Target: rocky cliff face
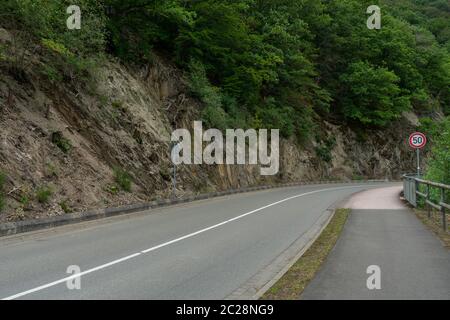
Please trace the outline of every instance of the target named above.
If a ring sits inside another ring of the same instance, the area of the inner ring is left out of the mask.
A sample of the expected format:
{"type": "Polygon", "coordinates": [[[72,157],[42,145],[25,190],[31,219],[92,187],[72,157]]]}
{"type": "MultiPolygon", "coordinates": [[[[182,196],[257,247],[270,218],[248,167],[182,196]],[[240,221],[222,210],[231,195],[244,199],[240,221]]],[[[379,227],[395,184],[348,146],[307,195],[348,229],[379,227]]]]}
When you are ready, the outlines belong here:
{"type": "MultiPolygon", "coordinates": [[[[70,81],[51,81],[41,71],[50,57],[38,51],[32,54],[26,51],[21,68],[12,70],[7,63],[0,63],[0,169],[7,177],[3,190],[7,203],[0,215],[0,222],[56,215],[98,207],[113,206],[167,197],[172,193],[171,169],[169,146],[171,132],[176,128],[191,128],[194,120],[199,120],[200,104],[188,94],[181,72],[161,59],[156,59],[152,64],[140,69],[127,67],[113,61],[106,61],[96,70],[94,85],[76,84],[70,81]],[[130,175],[132,180],[131,193],[117,187],[118,174],[130,175]]],[[[398,178],[402,172],[413,171],[413,156],[405,144],[405,138],[414,126],[414,115],[409,114],[385,131],[358,132],[322,121],[320,137],[300,146],[293,141],[281,141],[279,174],[271,177],[260,176],[259,166],[235,166],[181,165],[178,169],[178,195],[284,181],[328,179],[383,178],[398,178]]],[[[6,30],[1,30],[0,42],[6,43],[12,41],[6,30]]]]}

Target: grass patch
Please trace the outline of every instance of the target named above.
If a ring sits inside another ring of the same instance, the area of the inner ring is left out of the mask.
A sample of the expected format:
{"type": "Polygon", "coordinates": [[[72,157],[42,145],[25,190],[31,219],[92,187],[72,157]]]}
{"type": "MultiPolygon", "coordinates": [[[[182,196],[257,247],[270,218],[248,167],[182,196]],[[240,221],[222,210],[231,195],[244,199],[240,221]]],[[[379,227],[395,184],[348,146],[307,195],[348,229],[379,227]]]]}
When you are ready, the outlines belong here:
{"type": "Polygon", "coordinates": [[[21,195],[19,199],[19,202],[25,207],[29,205],[30,201],[29,197],[28,196],[24,194],[25,195],[21,195]]]}
{"type": "Polygon", "coordinates": [[[127,192],[131,192],[132,182],[131,176],[125,171],[124,170],[119,168],[115,168],[114,171],[114,176],[116,184],[123,190],[127,192]]]}
{"type": "Polygon", "coordinates": [[[41,187],[37,189],[36,194],[36,199],[37,199],[39,203],[48,203],[53,193],[52,189],[50,187],[46,186],[47,187],[41,187]]]}
{"type": "Polygon", "coordinates": [[[72,210],[69,205],[68,206],[67,200],[65,200],[59,203],[59,204],[63,211],[67,214],[67,213],[71,213],[72,211],[72,210]]]}
{"type": "MultiPolygon", "coordinates": [[[[419,220],[421,220],[423,224],[429,228],[432,232],[436,234],[446,248],[450,249],[450,233],[443,230],[442,223],[442,214],[436,211],[432,212],[429,219],[426,210],[414,209],[414,211],[419,220]]],[[[449,229],[450,221],[450,216],[447,211],[446,218],[447,216],[447,229],[449,229]]]]}
{"type": "Polygon", "coordinates": [[[323,263],[334,246],[342,230],[350,211],[349,209],[338,209],[329,223],[318,238],[312,245],[303,255],[261,298],[264,300],[297,300],[307,285],[312,279],[323,263]]]}

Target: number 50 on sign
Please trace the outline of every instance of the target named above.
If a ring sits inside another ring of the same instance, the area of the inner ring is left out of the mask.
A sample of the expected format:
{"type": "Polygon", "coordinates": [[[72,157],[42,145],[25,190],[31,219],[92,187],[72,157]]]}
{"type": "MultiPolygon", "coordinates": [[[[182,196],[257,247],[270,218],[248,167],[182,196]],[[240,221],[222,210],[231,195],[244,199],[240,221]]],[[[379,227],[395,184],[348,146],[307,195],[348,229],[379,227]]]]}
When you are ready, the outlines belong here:
{"type": "Polygon", "coordinates": [[[416,149],[420,149],[424,147],[426,145],[427,141],[426,137],[423,133],[417,132],[413,133],[412,133],[409,138],[409,143],[410,147],[416,149]]]}

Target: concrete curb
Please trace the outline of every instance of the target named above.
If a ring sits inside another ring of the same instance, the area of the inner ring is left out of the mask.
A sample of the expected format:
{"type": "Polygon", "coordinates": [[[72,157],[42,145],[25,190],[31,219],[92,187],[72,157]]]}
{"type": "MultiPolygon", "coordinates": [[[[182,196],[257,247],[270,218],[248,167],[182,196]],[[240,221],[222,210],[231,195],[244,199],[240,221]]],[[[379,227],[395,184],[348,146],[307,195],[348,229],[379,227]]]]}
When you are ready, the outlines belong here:
{"type": "Polygon", "coordinates": [[[334,203],[326,210],[322,213],[309,230],[304,233],[284,251],[266,266],[254,275],[242,286],[225,298],[227,300],[258,300],[287,272],[291,269],[291,268],[316,241],[330,222],[339,208],[343,208],[343,206],[354,194],[349,196],[334,203]]]}
{"type": "Polygon", "coordinates": [[[310,229],[299,237],[293,244],[277,257],[267,266],[261,270],[251,278],[242,286],[226,297],[226,300],[258,300],[293,266],[314,243],[332,219],[335,213],[336,209],[328,210],[323,213],[310,229]]]}
{"type": "Polygon", "coordinates": [[[179,204],[234,194],[248,192],[270,189],[298,186],[304,185],[344,183],[360,183],[383,182],[393,182],[395,181],[377,180],[363,180],[339,181],[335,180],[331,181],[327,180],[323,181],[307,182],[307,181],[250,187],[238,189],[233,189],[224,191],[207,193],[183,198],[171,199],[163,199],[147,203],[142,203],[112,208],[97,209],[81,212],[67,214],[49,218],[20,221],[0,224],[0,237],[7,236],[32,231],[60,226],[70,224],[120,215],[127,214],[179,204]]]}

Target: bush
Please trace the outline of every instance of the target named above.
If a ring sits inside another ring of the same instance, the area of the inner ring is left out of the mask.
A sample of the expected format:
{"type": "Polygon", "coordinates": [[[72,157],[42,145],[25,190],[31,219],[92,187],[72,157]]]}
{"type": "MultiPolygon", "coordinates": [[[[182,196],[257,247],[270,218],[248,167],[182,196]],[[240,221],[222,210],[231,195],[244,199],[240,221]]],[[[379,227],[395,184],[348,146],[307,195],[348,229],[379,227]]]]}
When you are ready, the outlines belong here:
{"type": "Polygon", "coordinates": [[[171,181],[172,179],[172,174],[171,169],[165,166],[161,166],[159,172],[161,177],[166,181],[171,181]]]}
{"type": "MultiPolygon", "coordinates": [[[[420,125],[419,130],[427,135],[429,142],[427,146],[431,146],[431,153],[428,158],[424,175],[424,179],[445,184],[450,185],[450,117],[448,117],[438,123],[428,118],[424,118],[420,120],[420,125]]],[[[430,197],[433,202],[439,202],[441,194],[439,189],[434,187],[430,187],[430,197]]],[[[419,189],[421,192],[426,193],[427,189],[426,185],[420,184],[419,189]]],[[[418,201],[420,207],[425,207],[425,201],[421,197],[418,201]]],[[[447,201],[450,199],[450,192],[447,191],[445,196],[447,201]]]]}
{"type": "Polygon", "coordinates": [[[315,149],[316,153],[320,159],[327,163],[332,161],[332,156],[331,152],[336,144],[336,140],[332,137],[319,144],[315,149]]]}
{"type": "Polygon", "coordinates": [[[205,107],[204,108],[201,113],[201,118],[205,123],[207,127],[211,128],[215,128],[223,131],[224,130],[229,127],[228,126],[228,119],[227,115],[224,110],[220,107],[215,107],[210,105],[205,107]]]}
{"type": "Polygon", "coordinates": [[[70,207],[67,203],[67,200],[65,200],[59,203],[59,204],[64,212],[65,213],[71,213],[72,211],[70,207]]]}
{"type": "Polygon", "coordinates": [[[201,115],[202,119],[208,127],[223,130],[228,128],[229,122],[228,116],[222,106],[222,95],[220,89],[211,85],[207,78],[204,66],[200,62],[192,60],[189,65],[189,80],[188,85],[191,93],[201,101],[204,105],[201,115]]]}
{"type": "Polygon", "coordinates": [[[435,135],[431,137],[432,139],[431,143],[432,147],[432,151],[430,159],[428,161],[425,177],[425,179],[450,185],[450,117],[448,117],[443,121],[435,126],[440,131],[435,131],[435,135]]]}
{"type": "Polygon", "coordinates": [[[51,188],[47,186],[43,187],[41,187],[37,189],[36,194],[36,199],[37,199],[39,203],[48,203],[51,196],[52,196],[53,192],[51,188]]]}
{"type": "Polygon", "coordinates": [[[59,149],[65,153],[67,153],[71,150],[72,146],[70,140],[66,139],[68,138],[63,137],[62,133],[58,131],[59,132],[54,132],[52,135],[52,141],[59,149]]]}
{"type": "Polygon", "coordinates": [[[27,195],[21,195],[20,199],[19,200],[19,201],[22,205],[26,207],[27,206],[28,206],[30,200],[29,199],[27,195]]]}
{"type": "Polygon", "coordinates": [[[293,117],[294,111],[289,107],[283,107],[277,104],[274,98],[269,98],[265,105],[261,108],[257,108],[257,116],[261,121],[262,128],[267,129],[280,129],[280,134],[284,137],[290,137],[294,132],[294,128],[293,117]]]}
{"type": "Polygon", "coordinates": [[[117,184],[122,190],[127,192],[131,192],[132,182],[131,176],[125,171],[123,169],[119,168],[114,168],[114,173],[115,181],[117,184]]]}
{"type": "Polygon", "coordinates": [[[48,65],[44,65],[41,71],[44,76],[53,84],[55,84],[59,83],[63,80],[63,76],[62,75],[54,66],[48,65]]]}

